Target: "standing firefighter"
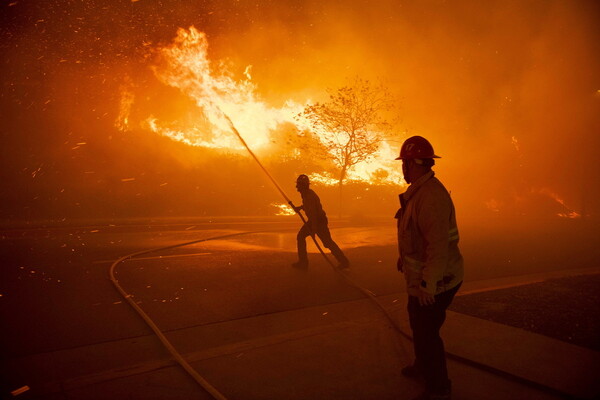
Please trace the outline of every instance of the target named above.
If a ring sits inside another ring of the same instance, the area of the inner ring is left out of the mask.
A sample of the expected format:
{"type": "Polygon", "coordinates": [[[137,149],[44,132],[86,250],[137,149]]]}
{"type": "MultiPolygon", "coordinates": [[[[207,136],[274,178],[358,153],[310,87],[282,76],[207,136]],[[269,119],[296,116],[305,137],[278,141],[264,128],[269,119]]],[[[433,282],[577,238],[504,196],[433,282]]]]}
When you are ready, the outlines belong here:
{"type": "Polygon", "coordinates": [[[294,211],[298,212],[303,209],[307,217],[307,221],[302,227],[297,235],[298,262],[292,264],[295,267],[300,267],[304,268],[308,266],[306,238],[308,236],[318,235],[325,247],[329,249],[338,262],[340,268],[349,268],[349,262],[339,247],[332,239],[328,226],[328,220],[325,212],[322,207],[319,197],[313,190],[309,188],[310,183],[307,175],[302,174],[297,177],[296,184],[296,189],[301,195],[303,203],[299,208],[292,205],[294,211]]]}
{"type": "Polygon", "coordinates": [[[406,192],[399,196],[401,208],[397,211],[398,240],[400,256],[397,264],[399,271],[403,272],[407,283],[409,321],[413,333],[415,360],[414,364],[402,369],[402,375],[413,378],[425,378],[426,391],[416,399],[433,400],[450,399],[451,383],[448,378],[444,347],[439,331],[445,319],[447,306],[451,303],[463,280],[463,259],[458,247],[459,236],[456,222],[454,205],[448,192],[431,169],[438,157],[434,153],[432,145],[423,137],[413,136],[403,143],[398,160],[402,160],[402,169],[405,181],[410,184],[406,192]]]}

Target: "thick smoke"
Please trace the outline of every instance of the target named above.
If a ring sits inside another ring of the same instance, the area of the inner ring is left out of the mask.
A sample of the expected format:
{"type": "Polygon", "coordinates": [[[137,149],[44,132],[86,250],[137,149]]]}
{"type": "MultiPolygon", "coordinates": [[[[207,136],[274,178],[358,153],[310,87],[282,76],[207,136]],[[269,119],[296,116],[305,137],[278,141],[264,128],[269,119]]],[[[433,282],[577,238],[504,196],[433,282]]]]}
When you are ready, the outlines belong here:
{"type": "MultiPolygon", "coordinates": [[[[553,216],[568,212],[595,215],[600,211],[596,152],[600,125],[600,39],[597,25],[600,7],[594,1],[419,1],[271,1],[253,2],[221,1],[179,2],[141,1],[111,5],[99,1],[8,2],[0,6],[3,20],[0,40],[2,93],[2,178],[8,188],[1,196],[5,221],[75,218],[169,215],[270,214],[269,203],[279,198],[249,160],[230,155],[208,154],[156,136],[139,126],[125,132],[115,127],[120,101],[120,89],[131,82],[144,96],[136,97],[137,110],[160,108],[166,114],[194,108],[189,99],[156,81],[151,69],[154,48],[171,42],[178,27],[194,26],[208,34],[211,59],[221,60],[240,77],[248,64],[261,96],[276,107],[289,98],[299,101],[324,99],[325,89],[339,87],[351,76],[383,80],[397,97],[401,118],[396,139],[397,147],[409,135],[418,134],[429,138],[443,157],[435,168],[453,194],[459,210],[469,209],[473,215],[504,214],[553,216]]],[[[358,206],[366,213],[373,209],[394,210],[394,190],[382,192],[358,206]]],[[[276,174],[293,194],[293,174],[304,167],[302,162],[276,174]]]]}

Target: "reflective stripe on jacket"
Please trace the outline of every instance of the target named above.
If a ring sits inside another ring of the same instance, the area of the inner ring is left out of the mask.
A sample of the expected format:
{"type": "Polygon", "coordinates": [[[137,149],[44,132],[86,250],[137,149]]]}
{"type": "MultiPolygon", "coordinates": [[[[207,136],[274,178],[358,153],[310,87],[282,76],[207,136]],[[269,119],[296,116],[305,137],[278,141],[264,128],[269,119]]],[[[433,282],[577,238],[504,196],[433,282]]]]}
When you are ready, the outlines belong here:
{"type": "Polygon", "coordinates": [[[431,171],[410,185],[407,191],[399,196],[401,205],[396,215],[398,222],[398,243],[400,255],[409,295],[416,295],[418,290],[423,290],[433,295],[438,294],[453,288],[463,280],[464,271],[463,266],[463,259],[458,247],[459,236],[453,202],[447,190],[431,171]]]}

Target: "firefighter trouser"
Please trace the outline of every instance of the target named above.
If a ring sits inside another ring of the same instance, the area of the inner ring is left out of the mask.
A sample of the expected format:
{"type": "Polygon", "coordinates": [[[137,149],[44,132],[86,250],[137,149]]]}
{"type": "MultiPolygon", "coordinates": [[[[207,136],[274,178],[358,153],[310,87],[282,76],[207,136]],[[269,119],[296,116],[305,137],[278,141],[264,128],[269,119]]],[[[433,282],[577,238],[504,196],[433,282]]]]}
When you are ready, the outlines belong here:
{"type": "Polygon", "coordinates": [[[414,350],[416,358],[415,365],[423,372],[427,388],[432,393],[443,393],[450,389],[450,382],[448,378],[444,346],[443,342],[439,334],[440,329],[446,317],[446,310],[451,303],[462,282],[455,287],[449,290],[436,295],[434,304],[423,306],[420,305],[417,297],[413,296],[409,296],[408,305],[408,311],[411,328],[413,332],[413,340],[414,350]]]}
{"type": "MultiPolygon", "coordinates": [[[[317,225],[316,234],[322,242],[324,247],[328,248],[339,263],[342,264],[348,263],[347,259],[340,248],[332,239],[327,224],[317,225]]],[[[307,252],[306,238],[312,234],[309,224],[307,223],[301,228],[297,235],[297,245],[299,261],[302,263],[308,263],[307,252]]]]}

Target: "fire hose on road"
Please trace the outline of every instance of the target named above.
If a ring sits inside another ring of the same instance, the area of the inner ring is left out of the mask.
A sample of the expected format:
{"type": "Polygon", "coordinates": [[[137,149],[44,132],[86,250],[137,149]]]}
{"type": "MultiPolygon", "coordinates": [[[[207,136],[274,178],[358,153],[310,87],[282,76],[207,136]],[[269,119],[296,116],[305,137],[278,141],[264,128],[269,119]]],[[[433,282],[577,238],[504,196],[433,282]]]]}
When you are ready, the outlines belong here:
{"type": "MultiPolygon", "coordinates": [[[[403,331],[397,324],[389,312],[377,299],[375,294],[369,290],[362,287],[355,282],[345,273],[341,269],[337,268],[327,255],[325,253],[316,239],[316,235],[311,235],[311,236],[317,248],[321,254],[333,269],[343,277],[349,284],[357,289],[370,299],[383,311],[399,334],[412,341],[412,337],[403,331]]],[[[233,131],[240,140],[244,146],[254,159],[262,170],[267,176],[287,202],[301,219],[303,224],[307,222],[303,214],[295,209],[292,202],[269,172],[263,165],[258,158],[250,148],[229,117],[221,110],[222,115],[227,121],[231,130],[233,131]]],[[[404,353],[409,354],[404,347],[403,346],[404,353]]]]}
{"type": "MultiPolygon", "coordinates": [[[[323,250],[316,239],[316,235],[311,235],[311,236],[317,248],[321,254],[333,269],[343,277],[352,287],[356,288],[376,304],[388,318],[394,328],[399,334],[412,341],[412,337],[403,331],[386,308],[378,301],[375,294],[369,290],[362,287],[351,279],[348,275],[338,268],[333,263],[323,250]]],[[[287,202],[291,206],[302,221],[303,225],[307,222],[303,214],[295,209],[292,202],[276,181],[262,164],[258,158],[250,148],[229,117],[225,113],[221,111],[223,116],[227,121],[231,129],[241,141],[244,146],[254,159],[262,170],[267,176],[287,202]]],[[[408,354],[407,350],[402,346],[403,351],[408,354]]]]}
{"type": "MultiPolygon", "coordinates": [[[[241,232],[197,240],[164,247],[141,251],[124,256],[112,263],[109,272],[110,279],[119,292],[123,297],[143,319],[156,335],[173,357],[192,378],[214,398],[220,400],[227,400],[226,397],[201,376],[183,357],[166,338],[162,332],[151,319],[132,298],[134,296],[127,293],[120,285],[114,274],[115,268],[119,263],[137,256],[154,252],[181,247],[210,240],[223,239],[253,233],[258,233],[262,231],[253,231],[251,232],[241,232]]],[[[347,283],[358,290],[372,301],[386,316],[397,333],[404,338],[412,341],[411,335],[405,332],[394,318],[391,313],[381,302],[373,292],[361,286],[350,278],[347,273],[335,266],[317,241],[315,235],[310,235],[319,251],[331,267],[344,278],[347,283]]],[[[447,353],[449,358],[470,366],[502,377],[506,379],[526,385],[544,392],[561,395],[565,395],[547,386],[532,381],[454,354],[447,353]]],[[[232,131],[238,138],[289,205],[294,209],[304,225],[307,221],[304,216],[295,209],[292,202],[247,144],[228,116],[221,111],[223,116],[227,121],[232,131]]],[[[408,357],[409,353],[401,342],[401,348],[408,357]]]]}
{"type": "MultiPolygon", "coordinates": [[[[111,265],[109,272],[110,279],[119,292],[141,317],[157,336],[161,342],[173,357],[192,378],[203,388],[216,399],[221,400],[226,400],[226,397],[222,394],[197,372],[183,357],[168,340],[152,320],[132,298],[133,296],[125,291],[120,285],[114,275],[115,268],[119,263],[137,256],[161,250],[166,250],[211,240],[227,238],[252,232],[244,232],[234,234],[226,235],[183,243],[176,245],[141,251],[120,258],[111,265]]],[[[236,135],[263,171],[292,208],[294,207],[292,202],[254,153],[236,128],[231,120],[225,113],[221,111],[223,116],[227,121],[231,129],[236,135]]],[[[327,256],[319,244],[316,240],[315,235],[311,235],[316,246],[320,252],[330,265],[335,268],[334,264],[327,256]]],[[[297,210],[297,214],[301,219],[304,225],[307,222],[304,216],[297,210]]]]}
{"type": "Polygon", "coordinates": [[[145,322],[153,331],[167,350],[182,367],[196,382],[216,399],[221,400],[228,400],[224,396],[198,373],[183,357],[173,346],[154,322],[133,299],[133,296],[125,291],[121,286],[115,276],[114,272],[117,265],[126,260],[131,259],[137,256],[159,251],[181,247],[206,241],[233,237],[249,233],[250,232],[241,232],[232,234],[225,235],[182,243],[175,245],[157,248],[141,251],[124,256],[115,261],[111,266],[109,270],[109,276],[111,281],[122,296],[142,318],[145,322]]]}
{"type": "MultiPolygon", "coordinates": [[[[204,389],[214,398],[218,400],[226,400],[228,399],[198,373],[182,356],[169,341],[160,329],[142,308],[135,301],[132,294],[126,292],[114,275],[117,266],[124,261],[134,259],[139,256],[160,251],[168,250],[213,240],[226,239],[238,236],[264,232],[262,231],[245,231],[196,240],[163,247],[149,249],[129,254],[118,259],[112,263],[109,269],[109,278],[120,294],[139,315],[155,334],[177,363],[204,389]]],[[[410,339],[410,336],[403,332],[393,319],[391,314],[376,298],[374,293],[358,285],[332,263],[315,240],[315,242],[324,257],[334,269],[343,276],[350,285],[356,288],[376,303],[389,319],[396,330],[404,336],[410,339]]],[[[402,347],[405,352],[407,351],[402,347]]]]}
{"type": "MultiPolygon", "coordinates": [[[[162,332],[152,320],[133,299],[133,295],[126,292],[115,277],[115,269],[121,262],[132,259],[138,256],[160,251],[182,247],[212,240],[226,239],[249,234],[266,232],[262,230],[258,231],[246,231],[206,238],[163,247],[140,251],[124,256],[113,262],[109,270],[110,279],[121,295],[143,319],[156,335],[175,360],[202,388],[214,398],[220,400],[228,399],[202,377],[183,357],[168,340],[162,332]]],[[[448,358],[468,366],[493,374],[509,381],[515,382],[561,398],[572,398],[572,396],[547,386],[476,361],[451,353],[447,353],[448,358]]],[[[363,288],[350,279],[344,272],[336,268],[335,270],[341,274],[349,284],[357,289],[375,303],[380,310],[386,315],[395,330],[405,339],[412,340],[410,335],[402,330],[390,312],[370,290],[363,288]]],[[[403,350],[408,354],[404,345],[400,342],[403,350]]]]}
{"type": "MultiPolygon", "coordinates": [[[[126,260],[131,259],[137,256],[154,252],[181,247],[210,240],[229,238],[231,237],[256,232],[243,232],[192,241],[170,246],[141,251],[124,256],[115,261],[111,266],[109,270],[110,279],[119,292],[141,317],[157,336],[163,345],[188,374],[203,388],[216,399],[221,400],[227,400],[224,396],[195,370],[172,345],[152,320],[132,298],[133,296],[125,291],[120,285],[114,274],[115,269],[118,264],[126,260]]],[[[406,335],[394,321],[390,313],[376,299],[375,294],[357,284],[338,268],[334,264],[325,253],[313,234],[311,236],[318,250],[333,269],[344,277],[349,284],[359,290],[378,305],[389,319],[396,330],[407,338],[411,337],[406,335]]],[[[244,146],[283,197],[301,219],[303,224],[307,224],[307,220],[301,212],[296,210],[291,200],[286,194],[269,172],[263,165],[236,128],[231,120],[225,113],[221,111],[223,116],[227,121],[232,131],[240,140],[244,146]]]]}

